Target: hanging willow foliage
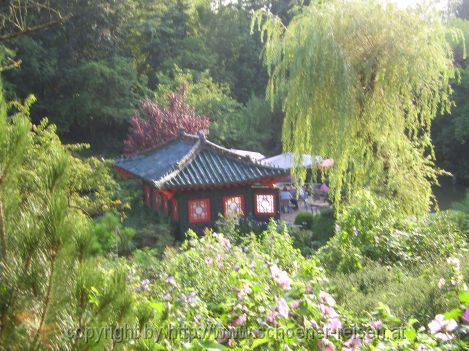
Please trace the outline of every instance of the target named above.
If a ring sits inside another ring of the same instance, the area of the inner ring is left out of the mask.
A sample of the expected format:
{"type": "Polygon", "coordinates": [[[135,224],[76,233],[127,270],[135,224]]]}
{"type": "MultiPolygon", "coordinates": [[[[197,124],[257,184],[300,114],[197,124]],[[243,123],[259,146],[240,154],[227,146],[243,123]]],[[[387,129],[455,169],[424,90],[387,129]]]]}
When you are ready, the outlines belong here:
{"type": "MultiPolygon", "coordinates": [[[[396,200],[406,213],[418,214],[428,210],[432,196],[431,186],[442,171],[435,168],[433,148],[430,137],[431,122],[438,113],[448,112],[451,106],[449,81],[457,76],[452,61],[452,51],[446,39],[458,40],[460,33],[448,31],[437,16],[424,15],[369,1],[330,1],[308,6],[285,27],[279,19],[264,11],[257,12],[251,25],[257,25],[264,43],[264,59],[270,75],[267,94],[273,104],[276,98],[281,98],[285,115],[282,140],[285,151],[292,151],[296,154],[320,154],[333,158],[336,162],[330,174],[331,193],[337,208],[345,197],[350,197],[358,189],[365,187],[396,200]]],[[[294,173],[302,180],[305,175],[305,171],[296,166],[294,173]]]]}

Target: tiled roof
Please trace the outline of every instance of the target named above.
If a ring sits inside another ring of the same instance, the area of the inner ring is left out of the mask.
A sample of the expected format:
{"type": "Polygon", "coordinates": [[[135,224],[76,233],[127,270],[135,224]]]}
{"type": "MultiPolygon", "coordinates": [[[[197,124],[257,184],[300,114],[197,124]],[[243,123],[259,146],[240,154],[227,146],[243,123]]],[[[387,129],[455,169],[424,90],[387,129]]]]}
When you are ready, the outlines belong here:
{"type": "Polygon", "coordinates": [[[271,179],[286,175],[285,171],[279,168],[254,162],[249,157],[243,156],[206,140],[204,135],[197,136],[181,133],[179,137],[152,150],[137,156],[116,160],[115,166],[127,172],[154,184],[158,188],[165,189],[188,188],[206,187],[245,183],[254,183],[259,181],[271,179]]]}

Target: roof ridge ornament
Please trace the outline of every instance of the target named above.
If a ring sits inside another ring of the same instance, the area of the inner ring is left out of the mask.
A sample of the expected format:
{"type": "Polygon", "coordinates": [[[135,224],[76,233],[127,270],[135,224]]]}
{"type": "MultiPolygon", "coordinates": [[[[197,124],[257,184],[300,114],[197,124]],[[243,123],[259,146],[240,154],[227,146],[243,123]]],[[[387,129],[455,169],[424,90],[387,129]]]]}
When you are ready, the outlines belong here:
{"type": "Polygon", "coordinates": [[[197,134],[201,142],[204,143],[207,141],[205,134],[201,129],[197,134]]]}

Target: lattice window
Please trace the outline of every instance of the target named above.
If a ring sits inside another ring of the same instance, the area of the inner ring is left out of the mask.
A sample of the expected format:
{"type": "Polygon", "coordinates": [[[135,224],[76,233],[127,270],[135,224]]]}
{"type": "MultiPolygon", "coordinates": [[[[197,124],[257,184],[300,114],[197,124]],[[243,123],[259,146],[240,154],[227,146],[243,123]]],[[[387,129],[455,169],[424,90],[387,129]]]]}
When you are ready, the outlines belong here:
{"type": "Polygon", "coordinates": [[[202,222],[206,222],[210,221],[210,199],[200,199],[198,200],[188,200],[189,216],[189,223],[202,222]]]}
{"type": "Polygon", "coordinates": [[[255,213],[261,215],[271,215],[275,214],[275,194],[255,194],[255,213]]]}
{"type": "Polygon", "coordinates": [[[224,197],[224,212],[225,216],[228,215],[243,215],[244,213],[244,198],[241,194],[236,196],[230,196],[224,197]]]}

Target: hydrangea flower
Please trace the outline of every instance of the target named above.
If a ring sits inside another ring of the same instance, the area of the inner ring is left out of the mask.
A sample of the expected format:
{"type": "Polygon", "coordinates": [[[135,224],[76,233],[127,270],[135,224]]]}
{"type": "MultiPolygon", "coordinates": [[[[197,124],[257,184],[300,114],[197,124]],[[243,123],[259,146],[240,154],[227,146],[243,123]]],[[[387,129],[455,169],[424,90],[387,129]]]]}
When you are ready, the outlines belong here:
{"type": "Polygon", "coordinates": [[[293,302],[292,300],[291,307],[293,309],[294,309],[298,308],[301,302],[301,300],[294,300],[293,302]]]}
{"type": "Polygon", "coordinates": [[[279,313],[275,310],[273,309],[268,312],[266,317],[266,321],[268,324],[275,325],[276,323],[276,319],[279,313]]]}
{"type": "Polygon", "coordinates": [[[288,304],[284,298],[282,298],[278,300],[277,307],[278,314],[282,317],[286,319],[288,318],[289,310],[288,304]]]}
{"type": "Polygon", "coordinates": [[[460,268],[460,260],[458,258],[454,257],[449,257],[447,260],[447,262],[451,265],[456,269],[459,270],[460,268]]]}
{"type": "Polygon", "coordinates": [[[322,315],[327,318],[334,318],[338,317],[338,315],[334,308],[327,306],[323,304],[319,304],[319,309],[322,315]]]}
{"type": "Polygon", "coordinates": [[[166,282],[171,285],[174,286],[176,286],[176,281],[174,277],[171,276],[167,278],[166,282]]]}
{"type": "Polygon", "coordinates": [[[230,240],[221,236],[220,235],[220,239],[219,242],[221,246],[228,250],[231,249],[231,245],[230,240]]]}
{"type": "Polygon", "coordinates": [[[465,309],[465,310],[462,317],[465,322],[468,323],[469,323],[469,307],[468,305],[465,309]]]}
{"type": "Polygon", "coordinates": [[[187,295],[182,295],[182,300],[188,303],[192,303],[196,301],[197,299],[197,297],[196,292],[192,292],[187,295]]]}
{"type": "Polygon", "coordinates": [[[380,329],[381,328],[383,323],[382,322],[381,320],[376,320],[371,322],[371,327],[376,330],[380,329]]]}
{"type": "Polygon", "coordinates": [[[277,265],[272,265],[270,268],[271,274],[273,279],[281,286],[286,290],[290,290],[292,281],[288,275],[288,273],[284,271],[279,269],[277,265]]]}
{"type": "Polygon", "coordinates": [[[248,283],[245,283],[245,284],[242,289],[239,290],[237,295],[238,299],[242,300],[248,294],[252,291],[248,283]]]}
{"type": "Polygon", "coordinates": [[[240,326],[245,324],[247,320],[247,314],[245,313],[243,313],[234,320],[233,319],[232,325],[236,326],[240,326]]]}
{"type": "Polygon", "coordinates": [[[434,320],[427,325],[431,333],[437,338],[444,342],[449,341],[454,337],[450,334],[457,328],[457,322],[453,319],[445,320],[443,315],[440,314],[436,316],[434,320]]]}
{"type": "Polygon", "coordinates": [[[148,291],[150,290],[149,283],[150,285],[150,280],[146,279],[145,278],[135,290],[137,293],[143,291],[148,291]]]}
{"type": "Polygon", "coordinates": [[[359,350],[361,346],[361,340],[357,337],[351,337],[350,339],[343,344],[343,351],[352,351],[359,350]]]}
{"type": "Polygon", "coordinates": [[[326,329],[329,331],[334,332],[340,331],[338,330],[342,329],[342,324],[340,320],[338,318],[334,317],[334,318],[329,319],[326,325],[326,329]]]}
{"type": "Polygon", "coordinates": [[[332,342],[325,338],[322,339],[318,341],[318,346],[321,351],[334,351],[336,350],[335,346],[332,342]]]}
{"type": "Polygon", "coordinates": [[[336,302],[334,298],[329,294],[325,292],[321,291],[320,290],[319,299],[320,303],[331,306],[335,306],[336,302]]]}

